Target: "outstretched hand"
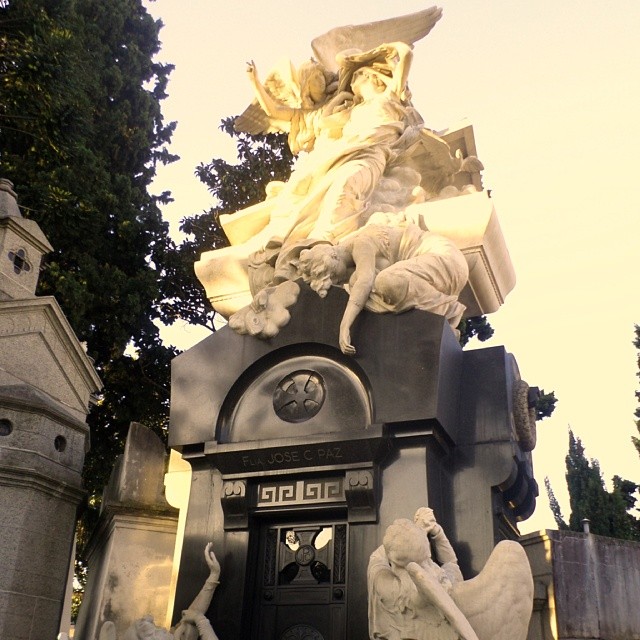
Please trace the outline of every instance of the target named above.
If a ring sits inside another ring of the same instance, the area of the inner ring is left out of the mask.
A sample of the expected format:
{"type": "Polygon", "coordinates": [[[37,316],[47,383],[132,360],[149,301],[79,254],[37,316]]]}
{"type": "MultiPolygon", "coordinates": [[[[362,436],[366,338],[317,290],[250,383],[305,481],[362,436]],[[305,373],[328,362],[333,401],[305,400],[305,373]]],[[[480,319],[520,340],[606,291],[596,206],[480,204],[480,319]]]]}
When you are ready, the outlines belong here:
{"type": "Polygon", "coordinates": [[[258,76],[257,73],[257,69],[255,64],[253,60],[247,62],[246,72],[250,80],[255,81],[257,81],[258,76]]]}
{"type": "Polygon", "coordinates": [[[347,355],[355,355],[356,351],[355,347],[351,343],[350,332],[348,328],[343,328],[341,327],[339,335],[339,345],[342,352],[347,355]]]}
{"type": "Polygon", "coordinates": [[[423,530],[428,535],[437,532],[439,526],[431,509],[425,507],[418,510],[415,515],[414,520],[415,524],[423,530]]]}
{"type": "Polygon", "coordinates": [[[217,559],[213,550],[213,545],[210,541],[205,548],[204,554],[206,562],[210,569],[210,575],[214,580],[218,580],[220,575],[221,569],[219,562],[217,559]]]}

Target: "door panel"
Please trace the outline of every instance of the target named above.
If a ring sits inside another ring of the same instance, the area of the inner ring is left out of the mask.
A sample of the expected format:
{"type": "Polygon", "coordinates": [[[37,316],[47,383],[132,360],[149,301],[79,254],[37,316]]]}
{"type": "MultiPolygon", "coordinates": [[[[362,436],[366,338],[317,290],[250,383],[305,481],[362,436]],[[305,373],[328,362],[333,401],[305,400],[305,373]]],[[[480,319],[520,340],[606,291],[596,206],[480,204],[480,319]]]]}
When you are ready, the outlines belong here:
{"type": "Polygon", "coordinates": [[[260,533],[256,591],[252,596],[256,602],[254,610],[253,637],[263,640],[341,640],[345,638],[345,620],[347,596],[347,524],[343,522],[329,523],[269,524],[261,526],[260,533]]]}

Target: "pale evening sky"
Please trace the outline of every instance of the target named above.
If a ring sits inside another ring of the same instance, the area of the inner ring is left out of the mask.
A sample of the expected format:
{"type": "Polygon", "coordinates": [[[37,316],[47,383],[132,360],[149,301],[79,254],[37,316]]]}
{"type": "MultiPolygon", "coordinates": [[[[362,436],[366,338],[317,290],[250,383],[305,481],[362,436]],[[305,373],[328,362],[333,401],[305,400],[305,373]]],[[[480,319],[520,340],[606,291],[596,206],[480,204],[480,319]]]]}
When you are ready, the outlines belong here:
{"type": "MultiPolygon", "coordinates": [[[[582,438],[589,456],[598,458],[607,481],[614,473],[640,482],[640,460],[629,439],[635,432],[636,352],[632,345],[634,323],[640,323],[638,272],[640,227],[637,148],[640,138],[640,5],[637,0],[595,1],[443,0],[444,16],[430,34],[416,45],[410,80],[414,103],[430,128],[440,130],[467,118],[474,128],[478,154],[484,164],[483,183],[492,195],[516,271],[517,285],[502,308],[490,317],[496,337],[480,346],[503,344],[516,358],[525,381],[555,392],[559,400],[554,416],[539,424],[534,466],[541,493],[535,515],[519,527],[524,532],[554,526],[542,482],[548,475],[568,517],[564,468],[568,425],[582,438]]],[[[423,9],[430,4],[413,0],[393,4],[377,0],[230,2],[210,0],[158,0],[146,4],[151,14],[163,20],[161,61],[175,64],[163,110],[167,120],[179,121],[171,149],[181,160],[159,171],[155,190],[172,190],[175,201],[163,211],[176,232],[179,219],[211,207],[212,198],[193,173],[197,164],[222,156],[234,161],[234,145],[217,129],[221,118],[239,113],[251,99],[244,63],[252,58],[263,75],[284,56],[298,64],[311,55],[310,39],[336,26],[376,20],[423,9]]],[[[206,335],[192,328],[168,334],[177,347],[187,348],[206,335]]]]}

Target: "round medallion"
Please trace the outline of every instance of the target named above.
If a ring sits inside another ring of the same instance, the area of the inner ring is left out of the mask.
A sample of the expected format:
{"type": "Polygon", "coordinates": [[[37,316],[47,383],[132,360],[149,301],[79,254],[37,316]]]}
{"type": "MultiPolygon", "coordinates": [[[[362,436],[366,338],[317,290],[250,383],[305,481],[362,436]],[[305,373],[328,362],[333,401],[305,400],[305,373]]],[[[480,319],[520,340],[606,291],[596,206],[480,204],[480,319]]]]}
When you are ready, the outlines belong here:
{"type": "Polygon", "coordinates": [[[306,421],[317,415],[323,405],[326,393],[323,379],[318,373],[310,370],[298,370],[284,377],[277,385],[273,397],[273,406],[278,417],[287,422],[298,423],[306,421]]]}
{"type": "Polygon", "coordinates": [[[307,544],[299,547],[295,554],[295,558],[297,563],[301,566],[307,566],[314,560],[315,556],[315,548],[311,545],[307,544]]]}

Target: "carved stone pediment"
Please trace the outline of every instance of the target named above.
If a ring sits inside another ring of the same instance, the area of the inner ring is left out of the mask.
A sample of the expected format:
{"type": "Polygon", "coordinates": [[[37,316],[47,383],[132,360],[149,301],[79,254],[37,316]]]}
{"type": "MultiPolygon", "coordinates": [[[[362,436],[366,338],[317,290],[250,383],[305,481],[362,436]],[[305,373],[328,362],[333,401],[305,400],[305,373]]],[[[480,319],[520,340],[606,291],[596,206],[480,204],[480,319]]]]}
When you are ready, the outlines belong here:
{"type": "Polygon", "coordinates": [[[50,296],[20,300],[11,300],[0,302],[0,385],[14,384],[17,379],[40,390],[59,402],[78,419],[84,420],[87,413],[91,395],[100,389],[102,385],[91,361],[84,351],[55,299],[50,296]]]}

